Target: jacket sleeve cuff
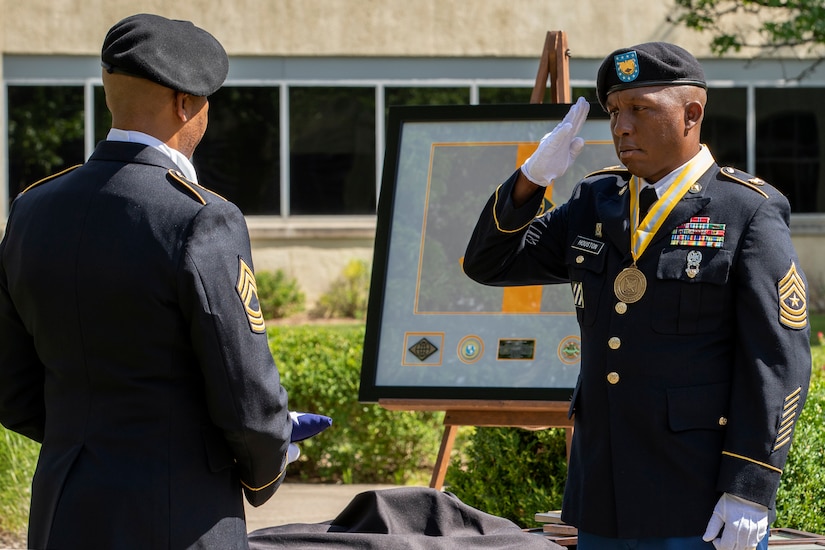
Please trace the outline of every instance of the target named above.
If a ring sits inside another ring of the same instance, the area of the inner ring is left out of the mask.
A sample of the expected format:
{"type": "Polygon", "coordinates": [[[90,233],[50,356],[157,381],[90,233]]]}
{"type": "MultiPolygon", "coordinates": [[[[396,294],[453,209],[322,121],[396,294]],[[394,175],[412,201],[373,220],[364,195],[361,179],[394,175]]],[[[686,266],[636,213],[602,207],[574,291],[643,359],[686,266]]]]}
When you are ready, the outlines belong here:
{"type": "Polygon", "coordinates": [[[748,457],[727,451],[723,451],[721,461],[719,484],[720,491],[729,493],[765,506],[769,508],[774,508],[776,494],[780,480],[782,470],[776,466],[748,457]]]}
{"type": "Polygon", "coordinates": [[[544,188],[539,188],[533,197],[523,205],[517,208],[513,205],[511,195],[513,188],[518,177],[518,169],[512,176],[495,190],[492,205],[492,216],[497,230],[501,233],[517,233],[524,230],[533,220],[536,216],[543,213],[542,209],[544,204],[544,188]]]}

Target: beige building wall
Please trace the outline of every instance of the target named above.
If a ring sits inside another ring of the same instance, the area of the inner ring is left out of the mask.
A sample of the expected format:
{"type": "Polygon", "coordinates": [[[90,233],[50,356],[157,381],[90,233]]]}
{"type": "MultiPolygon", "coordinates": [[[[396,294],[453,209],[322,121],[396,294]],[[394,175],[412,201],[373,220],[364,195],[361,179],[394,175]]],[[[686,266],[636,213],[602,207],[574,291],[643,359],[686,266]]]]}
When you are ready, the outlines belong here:
{"type": "MultiPolygon", "coordinates": [[[[666,23],[672,4],[658,0],[234,0],[193,0],[179,4],[164,0],[27,0],[0,0],[0,53],[50,55],[98,55],[105,32],[113,23],[139,10],[191,21],[211,31],[224,44],[230,56],[419,57],[519,57],[538,60],[547,30],[565,30],[573,58],[600,59],[618,47],[654,40],[665,40],[681,44],[700,57],[709,56],[706,37],[666,23]]],[[[375,228],[375,218],[351,221],[338,228],[333,220],[296,220],[276,225],[252,217],[249,221],[256,270],[282,269],[296,278],[312,304],[351,259],[371,259],[375,228]]],[[[815,279],[824,280],[825,266],[819,237],[796,237],[805,268],[815,279]]],[[[5,173],[5,158],[0,154],[0,173],[5,173]]],[[[0,150],[5,150],[5,135],[1,135],[0,150]]],[[[4,127],[0,109],[0,127],[4,127]]]]}
{"type": "Polygon", "coordinates": [[[193,0],[178,4],[163,0],[144,0],[138,4],[130,0],[0,0],[4,10],[2,51],[11,53],[96,55],[106,30],[116,21],[139,10],[192,21],[214,33],[232,55],[335,56],[405,56],[536,57],[541,51],[546,30],[566,30],[573,56],[598,59],[620,46],[652,40],[666,40],[682,44],[700,56],[708,53],[700,36],[665,23],[672,4],[658,0],[238,0],[228,3],[222,0],[193,0]]]}

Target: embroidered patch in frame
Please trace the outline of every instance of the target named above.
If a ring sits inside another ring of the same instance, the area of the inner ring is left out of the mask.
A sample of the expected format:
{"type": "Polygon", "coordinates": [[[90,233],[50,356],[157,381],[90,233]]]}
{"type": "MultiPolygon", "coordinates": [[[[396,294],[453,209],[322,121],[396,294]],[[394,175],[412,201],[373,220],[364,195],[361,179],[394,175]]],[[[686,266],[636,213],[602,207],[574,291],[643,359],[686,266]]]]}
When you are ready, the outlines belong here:
{"type": "Polygon", "coordinates": [[[244,307],[252,332],[257,333],[266,333],[266,328],[257,293],[257,286],[254,274],[251,269],[242,258],[239,257],[239,273],[236,288],[238,294],[244,307]]]}
{"type": "Polygon", "coordinates": [[[779,298],[779,320],[782,325],[792,329],[804,329],[807,325],[806,287],[803,279],[797,269],[794,262],[792,262],[789,270],[785,276],[778,282],[777,286],[779,298]]]}

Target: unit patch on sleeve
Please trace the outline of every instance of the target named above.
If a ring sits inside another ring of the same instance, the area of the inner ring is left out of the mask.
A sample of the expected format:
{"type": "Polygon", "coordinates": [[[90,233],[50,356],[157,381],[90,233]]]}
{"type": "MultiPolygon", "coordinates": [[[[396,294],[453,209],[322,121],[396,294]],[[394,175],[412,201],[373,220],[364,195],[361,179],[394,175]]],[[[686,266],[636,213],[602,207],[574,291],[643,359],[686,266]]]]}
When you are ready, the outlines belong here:
{"type": "Polygon", "coordinates": [[[252,332],[257,333],[266,333],[266,328],[257,293],[257,287],[254,275],[251,269],[242,258],[239,257],[239,273],[236,288],[238,294],[244,307],[252,332]]]}
{"type": "Polygon", "coordinates": [[[779,322],[790,329],[804,329],[807,325],[806,287],[803,279],[797,269],[794,262],[792,262],[789,271],[777,284],[779,299],[779,322]]]}

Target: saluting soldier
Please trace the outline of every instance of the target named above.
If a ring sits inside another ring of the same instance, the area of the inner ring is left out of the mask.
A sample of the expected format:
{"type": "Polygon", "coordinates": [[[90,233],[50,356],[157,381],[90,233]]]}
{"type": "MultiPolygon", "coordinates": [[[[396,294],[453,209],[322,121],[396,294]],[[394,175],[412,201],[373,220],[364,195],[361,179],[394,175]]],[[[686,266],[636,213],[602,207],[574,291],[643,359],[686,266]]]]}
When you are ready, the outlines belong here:
{"type": "Polygon", "coordinates": [[[208,97],[222,85],[228,73],[228,58],[221,44],[209,33],[188,22],[139,13],[112,26],[102,46],[103,83],[113,129],[84,165],[33,185],[14,200],[0,252],[0,422],[43,444],[32,487],[29,547],[73,549],[248,548],[242,493],[256,507],[271,497],[283,479],[292,426],[285,391],[272,358],[257,297],[247,228],[240,209],[200,185],[189,159],[207,128],[208,97]]]}
{"type": "Polygon", "coordinates": [[[790,237],[788,200],[770,184],[737,169],[717,166],[710,150],[699,141],[707,94],[702,67],[692,54],[675,45],[656,41],[618,50],[605,58],[597,74],[597,98],[608,114],[615,150],[623,166],[591,174],[578,184],[568,202],[536,218],[547,185],[566,171],[585,144],[578,134],[588,114],[589,104],[581,98],[557,127],[543,138],[534,154],[494,193],[481,214],[465,255],[464,271],[477,282],[498,286],[568,283],[571,287],[582,340],[581,372],[569,408],[576,422],[561,518],[579,529],[578,549],[728,549],[765,548],[778,485],[808,388],[811,366],[806,301],[806,281],[790,237]]]}

